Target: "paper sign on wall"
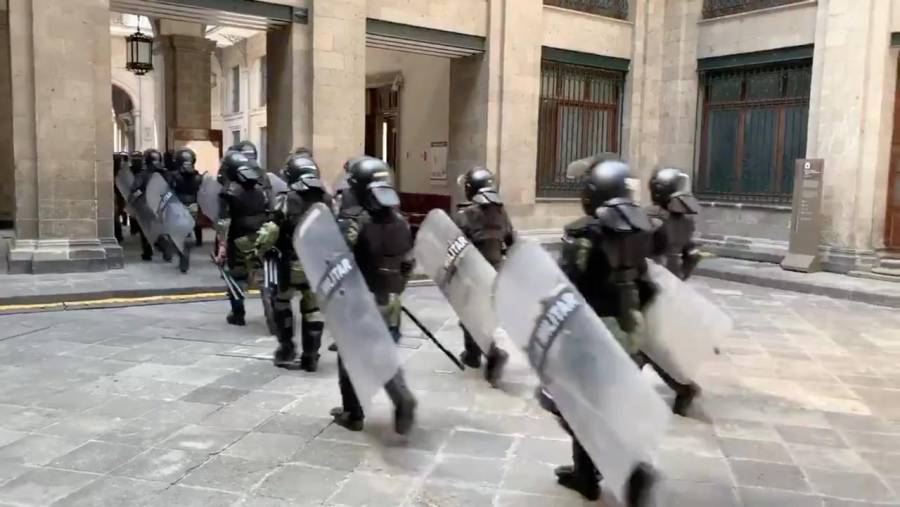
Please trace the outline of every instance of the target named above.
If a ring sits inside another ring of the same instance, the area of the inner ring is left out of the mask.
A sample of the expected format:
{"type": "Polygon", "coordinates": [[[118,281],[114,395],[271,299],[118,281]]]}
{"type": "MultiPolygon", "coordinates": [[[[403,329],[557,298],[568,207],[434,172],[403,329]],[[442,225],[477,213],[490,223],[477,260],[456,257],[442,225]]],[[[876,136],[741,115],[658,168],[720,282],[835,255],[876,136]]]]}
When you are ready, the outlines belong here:
{"type": "Polygon", "coordinates": [[[447,185],[447,168],[448,146],[448,142],[432,142],[430,145],[430,150],[429,154],[431,163],[431,174],[430,178],[432,183],[436,184],[447,185]]]}

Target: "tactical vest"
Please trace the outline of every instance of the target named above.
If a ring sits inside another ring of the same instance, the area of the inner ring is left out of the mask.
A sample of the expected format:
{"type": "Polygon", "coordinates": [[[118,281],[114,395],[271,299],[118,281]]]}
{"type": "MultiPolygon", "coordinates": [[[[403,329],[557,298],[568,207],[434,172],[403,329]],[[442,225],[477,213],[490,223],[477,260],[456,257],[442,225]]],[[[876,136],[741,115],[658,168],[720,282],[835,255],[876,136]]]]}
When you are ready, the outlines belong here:
{"type": "Polygon", "coordinates": [[[395,211],[391,210],[385,214],[373,216],[366,212],[360,215],[361,226],[354,253],[359,267],[370,289],[378,296],[402,293],[405,288],[405,281],[402,271],[402,266],[413,246],[411,231],[406,220],[395,211]]]}
{"type": "Polygon", "coordinates": [[[509,230],[509,222],[504,207],[500,204],[471,204],[460,210],[463,217],[463,231],[488,262],[492,264],[495,268],[499,266],[503,259],[503,251],[506,238],[513,232],[509,230]]]}
{"type": "Polygon", "coordinates": [[[250,234],[256,233],[262,225],[268,218],[268,200],[265,192],[257,187],[248,189],[236,183],[231,183],[226,193],[226,197],[229,207],[231,222],[229,229],[229,237],[233,239],[250,234]]]}
{"type": "Polygon", "coordinates": [[[567,231],[570,236],[586,238],[590,241],[591,246],[586,268],[575,282],[576,286],[599,315],[617,317],[630,310],[639,309],[644,299],[641,295],[645,288],[640,283],[646,269],[646,258],[653,254],[653,236],[649,222],[643,211],[633,205],[600,207],[596,217],[577,222],[567,231]]]}
{"type": "Polygon", "coordinates": [[[648,215],[661,221],[661,229],[665,237],[665,247],[663,252],[657,252],[662,258],[657,257],[657,262],[659,262],[677,276],[683,277],[683,256],[691,243],[695,230],[694,213],[693,208],[688,208],[681,199],[674,199],[670,201],[670,208],[654,205],[648,208],[648,215]]]}
{"type": "MultiPolygon", "coordinates": [[[[284,209],[280,210],[283,214],[283,223],[279,224],[279,239],[277,244],[279,249],[283,252],[293,252],[293,237],[295,229],[310,208],[315,204],[321,202],[331,207],[331,201],[330,197],[326,192],[319,190],[307,190],[303,192],[298,192],[293,190],[284,194],[285,201],[283,205],[284,209]]],[[[296,253],[292,256],[296,259],[296,253]]]]}

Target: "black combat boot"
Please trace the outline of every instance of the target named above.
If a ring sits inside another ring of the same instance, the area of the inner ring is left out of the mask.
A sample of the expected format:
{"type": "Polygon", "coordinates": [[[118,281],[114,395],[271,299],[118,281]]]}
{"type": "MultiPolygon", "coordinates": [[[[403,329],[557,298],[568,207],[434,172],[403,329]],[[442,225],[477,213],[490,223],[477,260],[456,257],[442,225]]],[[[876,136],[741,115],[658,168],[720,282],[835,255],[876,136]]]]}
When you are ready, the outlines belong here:
{"type": "Polygon", "coordinates": [[[652,487],[655,481],[655,474],[652,468],[647,464],[641,462],[632,473],[626,485],[626,499],[628,507],[644,507],[650,500],[652,487]]]}
{"type": "Polygon", "coordinates": [[[599,479],[596,475],[581,473],[571,465],[556,467],[555,472],[558,483],[564,487],[576,491],[588,500],[595,501],[599,499],[600,493],[599,479]]]}
{"type": "Polygon", "coordinates": [[[275,310],[273,317],[277,326],[276,335],[278,342],[278,347],[273,356],[273,364],[277,367],[289,369],[300,369],[296,361],[296,347],[293,340],[294,334],[293,316],[290,310],[275,310]]]}
{"type": "Polygon", "coordinates": [[[406,384],[402,371],[398,371],[395,375],[385,386],[385,390],[395,406],[394,415],[394,422],[395,432],[401,435],[407,434],[411,429],[414,423],[417,402],[414,396],[406,384]]]}
{"type": "Polygon", "coordinates": [[[184,252],[178,252],[179,258],[179,269],[181,273],[186,274],[190,267],[190,250],[186,244],[185,246],[184,252]]]}
{"type": "Polygon", "coordinates": [[[465,350],[459,356],[461,362],[463,362],[468,367],[476,369],[481,367],[481,360],[482,352],[466,328],[460,323],[464,336],[464,342],[465,350]]]}
{"type": "Polygon", "coordinates": [[[337,345],[334,341],[333,343],[329,345],[328,350],[332,352],[337,352],[337,345]]]}
{"type": "Polygon", "coordinates": [[[491,349],[487,357],[486,366],[484,372],[485,379],[487,380],[492,387],[497,388],[505,366],[508,362],[509,356],[507,352],[492,344],[491,349]]]}
{"type": "Polygon", "coordinates": [[[242,300],[229,297],[231,306],[231,310],[226,318],[227,324],[238,326],[245,326],[245,308],[242,300]]]}
{"type": "Polygon", "coordinates": [[[701,392],[700,388],[694,384],[679,384],[676,386],[672,386],[676,394],[672,409],[673,413],[680,416],[685,416],[693,401],[701,392]]]}
{"type": "Polygon", "coordinates": [[[357,432],[362,430],[364,426],[364,418],[361,416],[355,415],[348,411],[346,411],[341,407],[335,407],[330,411],[330,415],[334,418],[334,422],[340,426],[351,431],[357,432]]]}
{"type": "Polygon", "coordinates": [[[323,332],[324,322],[309,322],[304,320],[302,324],[301,339],[301,343],[302,351],[300,361],[300,368],[308,372],[316,372],[319,358],[319,350],[321,346],[321,337],[323,332]]]}

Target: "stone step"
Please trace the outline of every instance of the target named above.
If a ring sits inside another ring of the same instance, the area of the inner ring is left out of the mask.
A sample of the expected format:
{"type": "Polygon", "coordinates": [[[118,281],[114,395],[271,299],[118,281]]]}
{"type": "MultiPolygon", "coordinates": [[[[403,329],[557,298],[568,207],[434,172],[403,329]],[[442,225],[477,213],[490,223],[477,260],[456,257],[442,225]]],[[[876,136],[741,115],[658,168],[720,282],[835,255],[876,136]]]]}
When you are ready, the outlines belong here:
{"type": "Polygon", "coordinates": [[[875,273],[874,271],[851,271],[846,274],[849,276],[859,278],[897,283],[900,282],[900,275],[892,275],[875,273]]]}
{"type": "Polygon", "coordinates": [[[887,267],[883,264],[880,266],[872,269],[872,272],[881,275],[896,277],[900,281],[900,267],[897,268],[887,267]]]}
{"type": "Polygon", "coordinates": [[[893,270],[900,270],[900,257],[890,256],[886,256],[879,259],[879,267],[888,269],[893,270]]]}

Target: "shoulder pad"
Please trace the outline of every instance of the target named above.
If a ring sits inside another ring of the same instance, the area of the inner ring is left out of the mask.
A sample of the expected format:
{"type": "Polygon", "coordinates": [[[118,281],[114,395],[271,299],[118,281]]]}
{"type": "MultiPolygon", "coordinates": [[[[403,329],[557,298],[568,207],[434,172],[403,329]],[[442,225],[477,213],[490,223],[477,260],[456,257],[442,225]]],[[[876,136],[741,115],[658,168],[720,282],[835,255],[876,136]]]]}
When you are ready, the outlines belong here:
{"type": "Polygon", "coordinates": [[[503,201],[498,193],[494,191],[484,191],[480,192],[473,197],[473,202],[480,205],[502,205],[503,201]]]}
{"type": "Polygon", "coordinates": [[[593,222],[596,221],[591,217],[586,216],[570,223],[563,228],[566,235],[576,237],[585,235],[593,222]]]}
{"type": "Polygon", "coordinates": [[[463,210],[473,205],[473,203],[468,201],[464,202],[462,202],[457,204],[457,209],[459,210],[463,210]]]}
{"type": "Polygon", "coordinates": [[[628,200],[620,202],[612,202],[597,209],[596,214],[601,226],[614,230],[622,232],[637,230],[650,231],[652,227],[646,213],[638,206],[633,202],[628,200]]]}
{"type": "Polygon", "coordinates": [[[675,193],[670,199],[667,205],[667,209],[673,213],[686,214],[698,214],[700,210],[700,205],[697,199],[692,194],[684,193],[675,193]]]}

